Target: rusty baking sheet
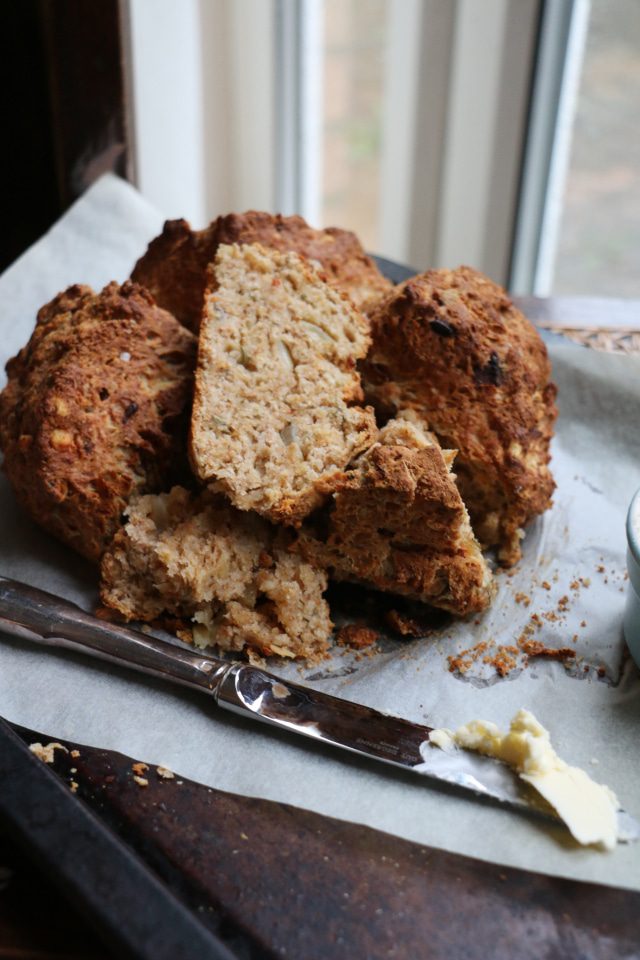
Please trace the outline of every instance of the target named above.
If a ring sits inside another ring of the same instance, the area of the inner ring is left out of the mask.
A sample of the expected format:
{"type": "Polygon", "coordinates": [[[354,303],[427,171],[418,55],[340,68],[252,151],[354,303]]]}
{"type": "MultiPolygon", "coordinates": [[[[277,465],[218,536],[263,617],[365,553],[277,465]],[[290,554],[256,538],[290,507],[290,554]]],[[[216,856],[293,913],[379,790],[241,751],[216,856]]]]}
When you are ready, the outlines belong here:
{"type": "MultiPolygon", "coordinates": [[[[238,957],[283,956],[315,960],[392,957],[403,960],[419,958],[481,960],[491,958],[615,958],[636,956],[640,942],[640,893],[529,873],[424,847],[363,826],[344,822],[282,804],[224,793],[113,752],[63,742],[69,753],[55,749],[52,768],[82,802],[128,846],[185,906],[238,957]]],[[[50,743],[51,737],[16,728],[24,742],[50,743]]]]}

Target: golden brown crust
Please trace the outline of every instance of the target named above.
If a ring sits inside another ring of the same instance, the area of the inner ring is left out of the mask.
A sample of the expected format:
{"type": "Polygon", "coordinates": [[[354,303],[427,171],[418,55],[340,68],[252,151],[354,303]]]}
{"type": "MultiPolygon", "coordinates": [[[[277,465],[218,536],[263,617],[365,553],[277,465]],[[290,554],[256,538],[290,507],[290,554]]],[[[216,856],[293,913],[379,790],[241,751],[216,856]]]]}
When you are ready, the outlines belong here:
{"type": "Polygon", "coordinates": [[[4,453],[4,467],[17,497],[35,521],[88,558],[97,562],[118,524],[131,492],[156,489],[164,484],[182,457],[178,436],[184,446],[185,417],[190,399],[196,340],[170,314],[158,308],[147,291],[128,281],[121,287],[112,282],[98,295],[87,286],[73,285],[40,310],[30,342],[7,364],[8,384],[0,396],[0,446],[4,453]]]}
{"type": "Polygon", "coordinates": [[[486,609],[492,597],[491,575],[470,528],[468,517],[443,452],[437,444],[416,427],[410,430],[403,421],[393,421],[381,432],[380,439],[345,474],[328,516],[322,516],[304,526],[295,546],[311,562],[325,566],[334,578],[362,582],[377,589],[411,597],[460,615],[486,609]]]}
{"type": "Polygon", "coordinates": [[[360,310],[387,293],[391,288],[390,282],[382,276],[372,259],[365,252],[354,233],[336,228],[317,230],[310,227],[302,217],[276,215],[255,211],[233,214],[220,217],[203,231],[192,231],[185,220],[166,221],[162,234],[151,242],[147,251],[137,263],[131,278],[147,287],[162,307],[169,310],[188,328],[198,331],[204,299],[207,266],[214,258],[220,244],[259,244],[283,252],[296,252],[308,259],[319,262],[328,282],[347,293],[360,310]]]}
{"type": "Polygon", "coordinates": [[[550,506],[554,483],[549,468],[549,445],[557,412],[554,402],[557,388],[550,382],[550,366],[545,346],[534,327],[512,304],[503,289],[473,269],[462,266],[456,270],[433,270],[400,284],[371,314],[373,344],[362,370],[368,399],[387,417],[402,408],[410,408],[420,415],[444,446],[457,449],[456,470],[459,488],[471,515],[474,530],[484,545],[498,545],[500,561],[508,565],[519,560],[521,528],[550,506]]]}

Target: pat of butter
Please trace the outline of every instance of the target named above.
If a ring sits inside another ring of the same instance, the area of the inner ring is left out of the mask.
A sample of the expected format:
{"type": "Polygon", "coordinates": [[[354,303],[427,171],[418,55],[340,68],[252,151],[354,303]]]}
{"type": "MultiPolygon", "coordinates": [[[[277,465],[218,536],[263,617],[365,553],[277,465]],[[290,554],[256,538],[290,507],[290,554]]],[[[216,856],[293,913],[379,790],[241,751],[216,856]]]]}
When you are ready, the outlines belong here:
{"type": "Polygon", "coordinates": [[[549,733],[528,710],[522,709],[515,714],[506,735],[492,722],[478,720],[467,723],[454,732],[443,729],[432,731],[429,739],[434,745],[446,750],[456,745],[499,759],[514,767],[522,779],[533,786],[556,811],[577,841],[582,844],[596,844],[610,850],[615,847],[617,840],[617,811],[620,806],[614,794],[609,788],[594,781],[581,769],[570,766],[558,756],[551,744],[549,733]]]}

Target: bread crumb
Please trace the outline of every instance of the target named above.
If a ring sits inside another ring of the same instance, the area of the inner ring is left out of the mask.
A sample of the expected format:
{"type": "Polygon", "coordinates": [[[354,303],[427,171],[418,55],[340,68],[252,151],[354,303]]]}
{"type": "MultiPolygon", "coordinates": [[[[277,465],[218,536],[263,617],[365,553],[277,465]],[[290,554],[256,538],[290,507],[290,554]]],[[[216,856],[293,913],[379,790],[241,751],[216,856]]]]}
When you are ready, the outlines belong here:
{"type": "Polygon", "coordinates": [[[142,762],[136,762],[132,764],[132,769],[137,776],[141,776],[149,769],[148,765],[142,762]]]}
{"type": "Polygon", "coordinates": [[[339,628],[336,635],[336,642],[342,646],[347,646],[358,650],[370,647],[378,640],[379,636],[378,631],[359,624],[349,624],[339,628]]]}
{"type": "Polygon", "coordinates": [[[70,782],[70,788],[72,793],[76,793],[78,789],[78,784],[76,781],[72,780],[70,782]]]}
{"type": "Polygon", "coordinates": [[[171,769],[165,766],[160,765],[156,769],[157,775],[164,779],[174,779],[175,775],[171,769]]]}
{"type": "Polygon", "coordinates": [[[527,607],[531,604],[531,597],[527,594],[522,592],[518,592],[515,596],[515,602],[524,606],[527,607]]]}
{"type": "Polygon", "coordinates": [[[80,757],[80,751],[76,749],[74,749],[70,751],[70,757],[74,759],[76,759],[80,757]]]}
{"type": "Polygon", "coordinates": [[[402,636],[417,637],[422,637],[426,635],[428,631],[416,620],[394,609],[385,612],[384,617],[385,623],[395,632],[402,636]]]}
{"type": "Polygon", "coordinates": [[[36,742],[29,745],[29,749],[33,753],[42,761],[51,765],[54,761],[54,752],[57,748],[68,754],[68,749],[58,742],[51,742],[45,746],[38,742],[36,742]]]}
{"type": "Polygon", "coordinates": [[[541,585],[544,589],[548,591],[551,590],[551,585],[547,580],[543,580],[545,581],[542,581],[541,585]]]}
{"type": "Polygon", "coordinates": [[[149,782],[146,778],[136,775],[134,775],[133,779],[139,786],[143,788],[147,787],[149,782]]]}

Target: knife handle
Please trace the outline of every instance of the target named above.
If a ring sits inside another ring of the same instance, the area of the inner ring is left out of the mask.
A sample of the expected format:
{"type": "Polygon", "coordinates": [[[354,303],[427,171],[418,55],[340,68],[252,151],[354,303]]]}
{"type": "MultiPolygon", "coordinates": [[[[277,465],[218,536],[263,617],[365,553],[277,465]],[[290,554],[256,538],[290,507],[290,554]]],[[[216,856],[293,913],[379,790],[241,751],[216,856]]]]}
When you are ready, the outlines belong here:
{"type": "Polygon", "coordinates": [[[235,664],[210,656],[205,656],[121,625],[103,621],[83,611],[76,605],[57,596],[8,578],[0,577],[0,630],[46,645],[67,648],[130,667],[146,673],[215,694],[225,674],[233,668],[235,664]]]}

